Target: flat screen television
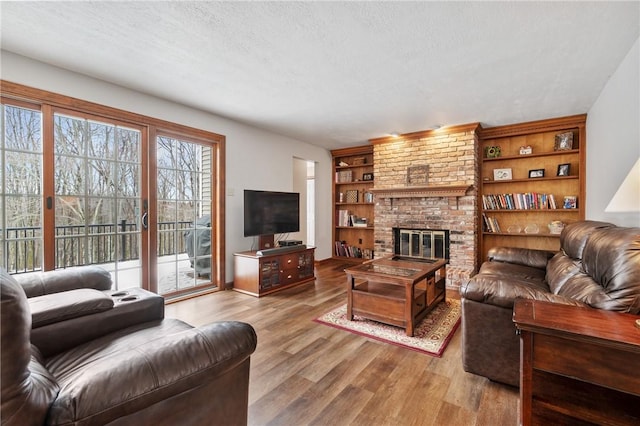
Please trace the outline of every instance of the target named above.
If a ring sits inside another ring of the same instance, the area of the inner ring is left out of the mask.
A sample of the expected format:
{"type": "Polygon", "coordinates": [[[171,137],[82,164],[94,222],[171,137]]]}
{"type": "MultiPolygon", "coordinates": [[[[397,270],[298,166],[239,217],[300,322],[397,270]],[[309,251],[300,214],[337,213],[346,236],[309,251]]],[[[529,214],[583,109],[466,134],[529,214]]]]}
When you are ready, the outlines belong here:
{"type": "Polygon", "coordinates": [[[299,207],[300,197],[300,193],[250,190],[244,190],[244,237],[277,234],[293,232],[298,232],[300,229],[300,214],[299,207]]]}

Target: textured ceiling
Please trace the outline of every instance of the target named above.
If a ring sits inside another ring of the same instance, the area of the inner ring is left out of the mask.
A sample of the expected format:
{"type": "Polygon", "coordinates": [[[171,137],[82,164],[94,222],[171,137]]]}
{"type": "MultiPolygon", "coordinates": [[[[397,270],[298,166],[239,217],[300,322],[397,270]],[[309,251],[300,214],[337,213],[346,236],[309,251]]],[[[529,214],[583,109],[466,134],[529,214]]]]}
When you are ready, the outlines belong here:
{"type": "Polygon", "coordinates": [[[639,36],[640,2],[177,2],[128,2],[0,2],[2,49],[298,139],[329,148],[356,145],[391,132],[408,133],[442,125],[481,122],[484,127],[587,112],[610,77],[639,36]]]}

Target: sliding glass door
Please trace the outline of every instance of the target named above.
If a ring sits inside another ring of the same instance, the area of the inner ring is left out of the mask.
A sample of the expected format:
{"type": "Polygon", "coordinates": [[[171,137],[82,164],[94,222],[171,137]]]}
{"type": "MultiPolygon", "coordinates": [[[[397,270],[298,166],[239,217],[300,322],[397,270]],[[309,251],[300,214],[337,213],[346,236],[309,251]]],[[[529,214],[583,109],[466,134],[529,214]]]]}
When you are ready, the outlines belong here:
{"type": "MultiPolygon", "coordinates": [[[[111,272],[118,288],[142,286],[142,266],[149,261],[142,247],[143,215],[142,189],[143,185],[142,130],[114,123],[106,123],[87,117],[83,118],[57,112],[54,116],[54,177],[55,269],[92,264],[100,264],[111,272]]],[[[45,198],[48,209],[49,198],[45,198]]]]}
{"type": "Polygon", "coordinates": [[[29,89],[0,80],[2,85],[0,166],[0,265],[13,274],[28,273],[97,264],[111,272],[115,289],[142,287],[169,297],[224,287],[224,204],[221,198],[224,169],[224,136],[48,93],[29,89]],[[25,101],[35,92],[41,93],[46,101],[25,101]]]}
{"type": "Polygon", "coordinates": [[[204,285],[216,284],[216,267],[213,256],[216,252],[216,238],[213,234],[212,217],[212,180],[214,175],[211,146],[167,134],[156,136],[156,173],[157,255],[158,294],[185,293],[204,285]]]}

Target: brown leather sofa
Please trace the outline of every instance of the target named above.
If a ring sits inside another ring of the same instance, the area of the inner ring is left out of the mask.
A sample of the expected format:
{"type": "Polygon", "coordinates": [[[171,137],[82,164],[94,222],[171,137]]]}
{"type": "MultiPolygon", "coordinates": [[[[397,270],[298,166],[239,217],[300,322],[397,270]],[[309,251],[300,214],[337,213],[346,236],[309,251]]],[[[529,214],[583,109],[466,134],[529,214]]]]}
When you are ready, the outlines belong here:
{"type": "MultiPolygon", "coordinates": [[[[256,348],[256,333],[250,325],[238,322],[219,322],[196,328],[178,320],[161,318],[136,323],[117,330],[86,334],[84,323],[58,317],[62,321],[73,321],[63,326],[66,333],[77,334],[71,347],[60,350],[55,345],[61,334],[42,335],[39,343],[50,349],[45,356],[36,344],[31,344],[32,314],[24,288],[4,270],[0,270],[1,298],[1,343],[1,397],[0,416],[3,425],[144,425],[200,425],[209,424],[242,425],[247,423],[247,412],[250,356],[256,348]]],[[[45,322],[55,325],[55,317],[52,313],[45,322]]],[[[63,345],[68,346],[72,340],[63,339],[63,345]]],[[[95,313],[80,317],[88,320],[95,313]]]]}
{"type": "Polygon", "coordinates": [[[560,235],[561,250],[557,253],[530,249],[499,247],[490,250],[488,261],[483,263],[478,274],[471,278],[461,289],[462,311],[462,362],[465,371],[484,376],[492,380],[515,386],[519,386],[519,342],[512,319],[515,298],[524,298],[638,314],[640,310],[640,228],[626,228],[603,222],[583,221],[566,226],[560,235]]]}

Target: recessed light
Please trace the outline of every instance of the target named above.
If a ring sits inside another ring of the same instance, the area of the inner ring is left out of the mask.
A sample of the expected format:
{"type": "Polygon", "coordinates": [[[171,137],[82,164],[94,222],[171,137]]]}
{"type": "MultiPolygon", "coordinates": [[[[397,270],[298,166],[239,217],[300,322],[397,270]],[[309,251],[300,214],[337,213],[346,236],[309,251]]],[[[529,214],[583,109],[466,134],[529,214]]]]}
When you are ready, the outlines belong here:
{"type": "Polygon", "coordinates": [[[397,132],[391,132],[389,135],[392,137],[398,137],[401,135],[397,132]]]}

